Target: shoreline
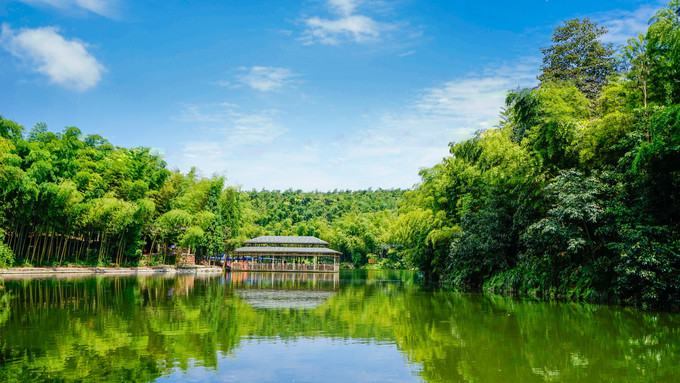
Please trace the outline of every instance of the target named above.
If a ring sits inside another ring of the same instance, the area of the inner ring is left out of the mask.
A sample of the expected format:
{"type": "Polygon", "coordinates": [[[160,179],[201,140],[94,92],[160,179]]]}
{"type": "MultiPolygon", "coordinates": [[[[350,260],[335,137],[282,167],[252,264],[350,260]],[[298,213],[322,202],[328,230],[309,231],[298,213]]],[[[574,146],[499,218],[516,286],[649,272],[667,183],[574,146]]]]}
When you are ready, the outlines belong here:
{"type": "Polygon", "coordinates": [[[222,267],[214,266],[188,266],[184,267],[168,266],[160,266],[148,267],[144,266],[142,267],[19,267],[4,269],[0,269],[0,278],[7,277],[65,275],[141,275],[164,274],[195,274],[220,273],[223,271],[222,267]]]}

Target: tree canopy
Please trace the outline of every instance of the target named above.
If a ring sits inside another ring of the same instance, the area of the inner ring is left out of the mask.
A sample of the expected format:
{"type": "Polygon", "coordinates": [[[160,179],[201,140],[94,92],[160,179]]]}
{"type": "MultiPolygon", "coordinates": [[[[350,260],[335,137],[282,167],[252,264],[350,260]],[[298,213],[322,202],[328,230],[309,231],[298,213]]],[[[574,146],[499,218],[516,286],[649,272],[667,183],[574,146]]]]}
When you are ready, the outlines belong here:
{"type": "Polygon", "coordinates": [[[597,23],[586,18],[565,21],[563,25],[555,28],[552,38],[552,46],[540,49],[544,56],[542,62],[541,73],[539,77],[540,82],[559,81],[570,81],[584,94],[591,99],[595,99],[611,74],[614,72],[615,61],[614,56],[614,50],[611,43],[602,43],[599,38],[607,32],[607,27],[598,27],[597,23]]]}

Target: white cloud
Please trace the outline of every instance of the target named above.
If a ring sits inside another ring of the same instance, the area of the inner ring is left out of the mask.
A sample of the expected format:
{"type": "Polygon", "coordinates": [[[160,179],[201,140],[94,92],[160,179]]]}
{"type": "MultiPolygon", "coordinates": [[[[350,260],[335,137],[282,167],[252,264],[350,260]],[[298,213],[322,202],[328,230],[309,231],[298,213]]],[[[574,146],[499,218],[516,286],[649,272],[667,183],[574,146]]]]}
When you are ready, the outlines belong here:
{"type": "Polygon", "coordinates": [[[357,6],[357,0],[328,0],[328,6],[336,11],[336,12],[347,16],[353,13],[357,6]]]}
{"type": "Polygon", "coordinates": [[[609,12],[594,15],[593,19],[597,21],[599,25],[605,25],[608,29],[608,33],[603,36],[606,41],[618,44],[626,43],[628,39],[635,37],[641,33],[646,33],[650,20],[659,9],[663,5],[659,4],[657,5],[644,5],[633,11],[628,11],[616,10],[609,12]]]}
{"type": "Polygon", "coordinates": [[[238,80],[250,87],[261,92],[265,92],[276,91],[293,82],[294,78],[299,76],[286,68],[258,66],[254,66],[250,68],[242,68],[243,70],[247,70],[247,73],[237,76],[238,80]]]}
{"type": "Polygon", "coordinates": [[[222,145],[217,142],[186,142],[182,150],[185,157],[189,159],[194,161],[198,159],[204,159],[209,161],[215,159],[221,158],[223,154],[222,145]]]}
{"type": "Polygon", "coordinates": [[[478,120],[488,121],[490,117],[494,117],[498,114],[496,109],[505,97],[507,89],[507,82],[505,78],[473,78],[456,80],[447,82],[435,88],[427,89],[417,103],[417,107],[426,114],[447,116],[464,120],[478,120]]]}
{"type": "Polygon", "coordinates": [[[119,0],[19,0],[30,5],[41,6],[45,5],[67,11],[70,11],[82,9],[102,16],[109,17],[114,17],[119,0]]]}
{"type": "Polygon", "coordinates": [[[218,172],[228,169],[228,183],[242,185],[247,188],[323,190],[409,187],[419,182],[418,170],[433,166],[449,154],[448,142],[469,138],[477,129],[491,127],[497,124],[507,90],[523,86],[535,86],[540,61],[536,57],[505,65],[498,65],[415,92],[413,98],[394,108],[380,112],[365,114],[347,122],[340,136],[332,137],[329,126],[304,126],[305,134],[288,128],[283,113],[275,111],[254,111],[243,113],[235,107],[217,104],[186,107],[180,115],[193,116],[201,128],[200,141],[186,143],[177,160],[186,171],[195,164],[207,173],[218,172]]]}
{"type": "Polygon", "coordinates": [[[508,90],[535,85],[539,66],[538,58],[520,60],[514,64],[496,66],[422,90],[414,99],[398,109],[385,113],[366,123],[367,127],[345,140],[338,140],[335,145],[338,152],[338,169],[355,169],[355,174],[347,172],[347,177],[364,177],[356,182],[362,187],[408,187],[419,181],[418,172],[421,168],[432,166],[448,155],[448,143],[468,138],[479,129],[491,128],[499,123],[499,115],[508,90]]]}
{"type": "Polygon", "coordinates": [[[275,121],[272,115],[276,112],[261,112],[261,113],[241,115],[234,118],[230,126],[226,126],[222,130],[226,137],[225,143],[231,147],[242,147],[250,145],[268,144],[272,142],[287,131],[282,125],[275,121]]]}
{"type": "MultiPolygon", "coordinates": [[[[185,105],[179,116],[186,117],[181,121],[193,123],[193,131],[200,131],[200,139],[186,142],[178,153],[171,153],[169,158],[178,163],[182,169],[187,170],[192,166],[198,166],[205,174],[228,171],[230,184],[244,184],[248,187],[265,187],[272,188],[282,184],[295,186],[287,182],[299,182],[300,188],[305,183],[303,175],[310,171],[318,159],[317,150],[310,146],[290,145],[291,139],[285,135],[289,131],[279,120],[279,112],[268,110],[263,111],[239,112],[236,105],[225,104],[185,105]],[[195,120],[190,120],[189,116],[194,116],[195,120]]],[[[311,185],[312,180],[307,179],[306,184],[311,185]]]]}
{"type": "Polygon", "coordinates": [[[391,25],[378,22],[368,16],[356,13],[358,7],[363,2],[356,0],[328,0],[326,5],[330,12],[338,17],[333,19],[314,16],[303,20],[307,27],[303,34],[302,38],[305,43],[310,44],[317,42],[324,44],[334,45],[346,40],[358,43],[364,43],[378,41],[382,32],[394,28],[391,25]]]}
{"type": "Polygon", "coordinates": [[[199,123],[208,123],[212,122],[219,123],[223,123],[235,115],[234,109],[238,107],[233,104],[224,102],[226,103],[204,104],[182,104],[182,108],[179,113],[179,115],[172,117],[175,119],[182,122],[199,123]]]}
{"type": "Polygon", "coordinates": [[[458,79],[446,82],[438,86],[424,90],[415,104],[418,110],[425,116],[429,118],[440,118],[461,124],[466,124],[470,128],[475,127],[490,127],[496,123],[499,111],[503,105],[508,90],[520,87],[532,86],[536,84],[536,75],[538,68],[538,59],[525,59],[513,65],[503,65],[458,79]]]}
{"type": "Polygon", "coordinates": [[[212,135],[212,142],[218,141],[222,147],[229,148],[246,147],[270,143],[288,130],[275,120],[278,112],[274,110],[255,111],[248,113],[240,112],[237,105],[229,103],[216,103],[212,104],[184,104],[178,115],[173,118],[179,121],[201,125],[206,134],[212,135]]]}
{"type": "Polygon", "coordinates": [[[0,44],[13,55],[28,62],[32,66],[33,70],[47,76],[51,82],[72,89],[83,91],[94,87],[101,80],[101,76],[105,69],[87,50],[87,44],[76,40],[68,40],[59,34],[59,30],[54,27],[47,27],[32,29],[27,28],[15,31],[3,23],[0,38],[0,44]]]}

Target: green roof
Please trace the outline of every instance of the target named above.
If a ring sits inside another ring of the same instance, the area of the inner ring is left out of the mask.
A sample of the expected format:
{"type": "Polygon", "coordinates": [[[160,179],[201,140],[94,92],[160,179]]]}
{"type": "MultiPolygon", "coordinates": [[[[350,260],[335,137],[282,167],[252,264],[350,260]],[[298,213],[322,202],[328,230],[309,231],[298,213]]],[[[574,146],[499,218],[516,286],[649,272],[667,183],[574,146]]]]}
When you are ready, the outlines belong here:
{"type": "Polygon", "coordinates": [[[311,236],[261,236],[243,242],[248,245],[253,244],[280,245],[317,245],[328,246],[329,243],[318,238],[311,236]]]}
{"type": "Polygon", "coordinates": [[[240,253],[246,255],[290,255],[311,256],[315,255],[328,256],[337,256],[341,254],[340,252],[327,248],[313,247],[258,247],[253,246],[249,247],[242,247],[234,250],[234,254],[240,253]]]}

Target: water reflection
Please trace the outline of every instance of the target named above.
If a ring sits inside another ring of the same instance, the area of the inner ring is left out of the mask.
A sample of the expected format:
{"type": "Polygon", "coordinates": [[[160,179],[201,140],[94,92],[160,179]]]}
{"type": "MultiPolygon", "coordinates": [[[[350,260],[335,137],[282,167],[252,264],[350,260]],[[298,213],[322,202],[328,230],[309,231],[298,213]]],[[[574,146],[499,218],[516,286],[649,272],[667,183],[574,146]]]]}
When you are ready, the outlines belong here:
{"type": "Polygon", "coordinates": [[[189,275],[146,277],[107,276],[92,278],[30,279],[0,282],[0,381],[101,380],[105,381],[193,380],[237,380],[274,381],[285,379],[300,381],[393,381],[468,382],[516,381],[527,382],[562,381],[676,381],[680,374],[680,316],[667,313],[647,313],[625,308],[571,303],[540,302],[421,289],[416,273],[357,271],[340,274],[294,274],[236,273],[223,276],[189,275]]]}
{"type": "Polygon", "coordinates": [[[339,280],[339,274],[335,273],[274,273],[232,272],[225,275],[226,283],[232,288],[236,295],[245,301],[253,308],[266,309],[316,309],[321,305],[338,290],[339,280]]]}
{"type": "Polygon", "coordinates": [[[340,278],[338,273],[315,273],[279,272],[236,272],[225,273],[225,283],[234,288],[269,288],[281,290],[318,290],[322,289],[327,290],[337,290],[340,282],[340,278]]]}

